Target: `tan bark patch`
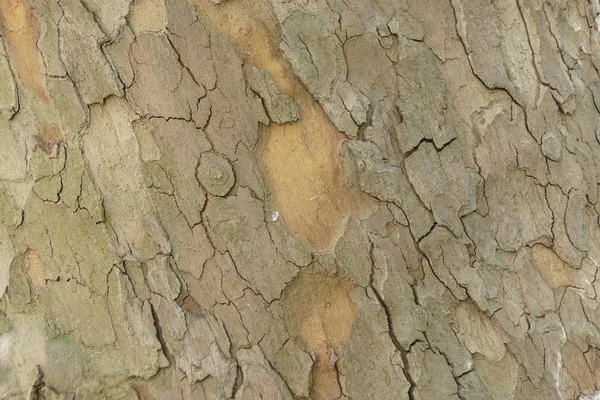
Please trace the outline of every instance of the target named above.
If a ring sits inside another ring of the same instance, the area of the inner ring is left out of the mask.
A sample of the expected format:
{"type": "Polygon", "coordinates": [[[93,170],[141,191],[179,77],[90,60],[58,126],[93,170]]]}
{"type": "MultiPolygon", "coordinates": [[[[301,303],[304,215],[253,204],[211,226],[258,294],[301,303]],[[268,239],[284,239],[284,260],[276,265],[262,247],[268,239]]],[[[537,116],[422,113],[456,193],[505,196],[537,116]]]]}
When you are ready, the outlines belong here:
{"type": "Polygon", "coordinates": [[[549,248],[540,244],[536,244],[531,248],[532,256],[532,265],[540,274],[545,282],[553,289],[573,284],[577,282],[578,278],[577,276],[578,272],[563,261],[549,248]]]}
{"type": "Polygon", "coordinates": [[[36,252],[32,249],[28,249],[23,256],[23,264],[24,270],[29,277],[31,284],[33,292],[37,295],[40,291],[46,284],[45,277],[45,267],[42,260],[36,252]]]}
{"type": "Polygon", "coordinates": [[[158,32],[165,28],[167,24],[167,13],[166,6],[163,1],[157,0],[137,0],[132,3],[128,19],[129,24],[134,32],[138,35],[145,32],[158,32]]]}
{"type": "Polygon", "coordinates": [[[349,294],[354,286],[350,279],[339,274],[329,275],[323,271],[306,270],[294,281],[286,291],[284,302],[285,318],[286,325],[296,340],[315,356],[316,360],[312,376],[312,391],[311,396],[312,400],[338,398],[341,394],[335,367],[336,359],[336,351],[349,335],[352,321],[357,311],[349,294]]]}
{"type": "Polygon", "coordinates": [[[273,193],[276,207],[288,229],[315,250],[324,250],[329,248],[339,234],[346,218],[351,214],[360,215],[372,203],[358,191],[349,187],[343,182],[338,148],[344,137],[332,124],[318,103],[314,101],[295,75],[273,42],[278,35],[272,21],[267,21],[268,11],[259,4],[245,0],[226,3],[216,6],[209,0],[197,0],[203,14],[207,16],[215,31],[227,36],[244,54],[247,62],[267,71],[280,92],[293,98],[298,103],[300,115],[299,121],[282,124],[270,123],[262,156],[268,182],[273,193]]]}
{"type": "Polygon", "coordinates": [[[37,43],[39,36],[39,22],[37,16],[28,4],[26,0],[0,0],[0,24],[2,28],[2,33],[10,53],[12,62],[19,80],[23,88],[33,93],[41,100],[46,103],[49,101],[43,82],[44,76],[44,67],[37,47],[37,43]]]}

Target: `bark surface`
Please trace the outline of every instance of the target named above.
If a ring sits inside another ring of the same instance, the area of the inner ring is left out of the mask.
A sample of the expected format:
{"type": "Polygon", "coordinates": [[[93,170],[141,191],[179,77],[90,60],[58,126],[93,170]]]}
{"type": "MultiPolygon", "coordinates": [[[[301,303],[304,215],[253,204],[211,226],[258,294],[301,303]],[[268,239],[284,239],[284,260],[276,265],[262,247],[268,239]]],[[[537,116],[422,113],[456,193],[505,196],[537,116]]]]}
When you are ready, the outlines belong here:
{"type": "Polygon", "coordinates": [[[64,400],[87,399],[142,400],[429,399],[600,399],[599,213],[600,153],[600,2],[596,0],[0,0],[0,399],[64,400]]]}

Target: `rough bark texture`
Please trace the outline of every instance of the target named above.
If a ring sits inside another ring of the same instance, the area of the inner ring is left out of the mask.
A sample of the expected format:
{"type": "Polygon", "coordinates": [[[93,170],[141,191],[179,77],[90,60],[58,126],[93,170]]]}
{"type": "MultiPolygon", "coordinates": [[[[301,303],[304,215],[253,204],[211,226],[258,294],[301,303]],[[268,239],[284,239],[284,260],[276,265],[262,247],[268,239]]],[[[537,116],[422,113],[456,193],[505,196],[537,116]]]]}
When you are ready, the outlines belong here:
{"type": "Polygon", "coordinates": [[[600,397],[600,306],[597,295],[600,242],[598,187],[600,180],[600,2],[591,0],[0,0],[0,399],[412,399],[596,399],[600,397]]]}

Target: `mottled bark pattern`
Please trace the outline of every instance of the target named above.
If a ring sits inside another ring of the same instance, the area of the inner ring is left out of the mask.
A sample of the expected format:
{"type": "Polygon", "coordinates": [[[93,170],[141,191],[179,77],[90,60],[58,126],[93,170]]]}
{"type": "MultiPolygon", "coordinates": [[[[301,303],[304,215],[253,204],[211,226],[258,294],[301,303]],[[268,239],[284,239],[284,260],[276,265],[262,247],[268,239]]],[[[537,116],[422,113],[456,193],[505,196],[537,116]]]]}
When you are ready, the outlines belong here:
{"type": "Polygon", "coordinates": [[[240,400],[429,399],[600,399],[600,305],[597,297],[600,239],[598,187],[600,180],[600,1],[587,0],[0,0],[0,399],[240,400]]]}

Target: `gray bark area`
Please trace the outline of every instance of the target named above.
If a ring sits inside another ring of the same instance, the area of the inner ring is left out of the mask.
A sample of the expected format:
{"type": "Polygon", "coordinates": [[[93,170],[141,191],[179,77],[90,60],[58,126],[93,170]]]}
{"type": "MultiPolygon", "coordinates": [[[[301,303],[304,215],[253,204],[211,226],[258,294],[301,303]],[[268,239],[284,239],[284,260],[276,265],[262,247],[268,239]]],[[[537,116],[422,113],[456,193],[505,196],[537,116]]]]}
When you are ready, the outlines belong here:
{"type": "Polygon", "coordinates": [[[600,2],[581,0],[0,0],[0,399],[244,399],[413,399],[600,399],[600,305],[597,297],[600,242],[598,187],[600,180],[600,2]]]}

